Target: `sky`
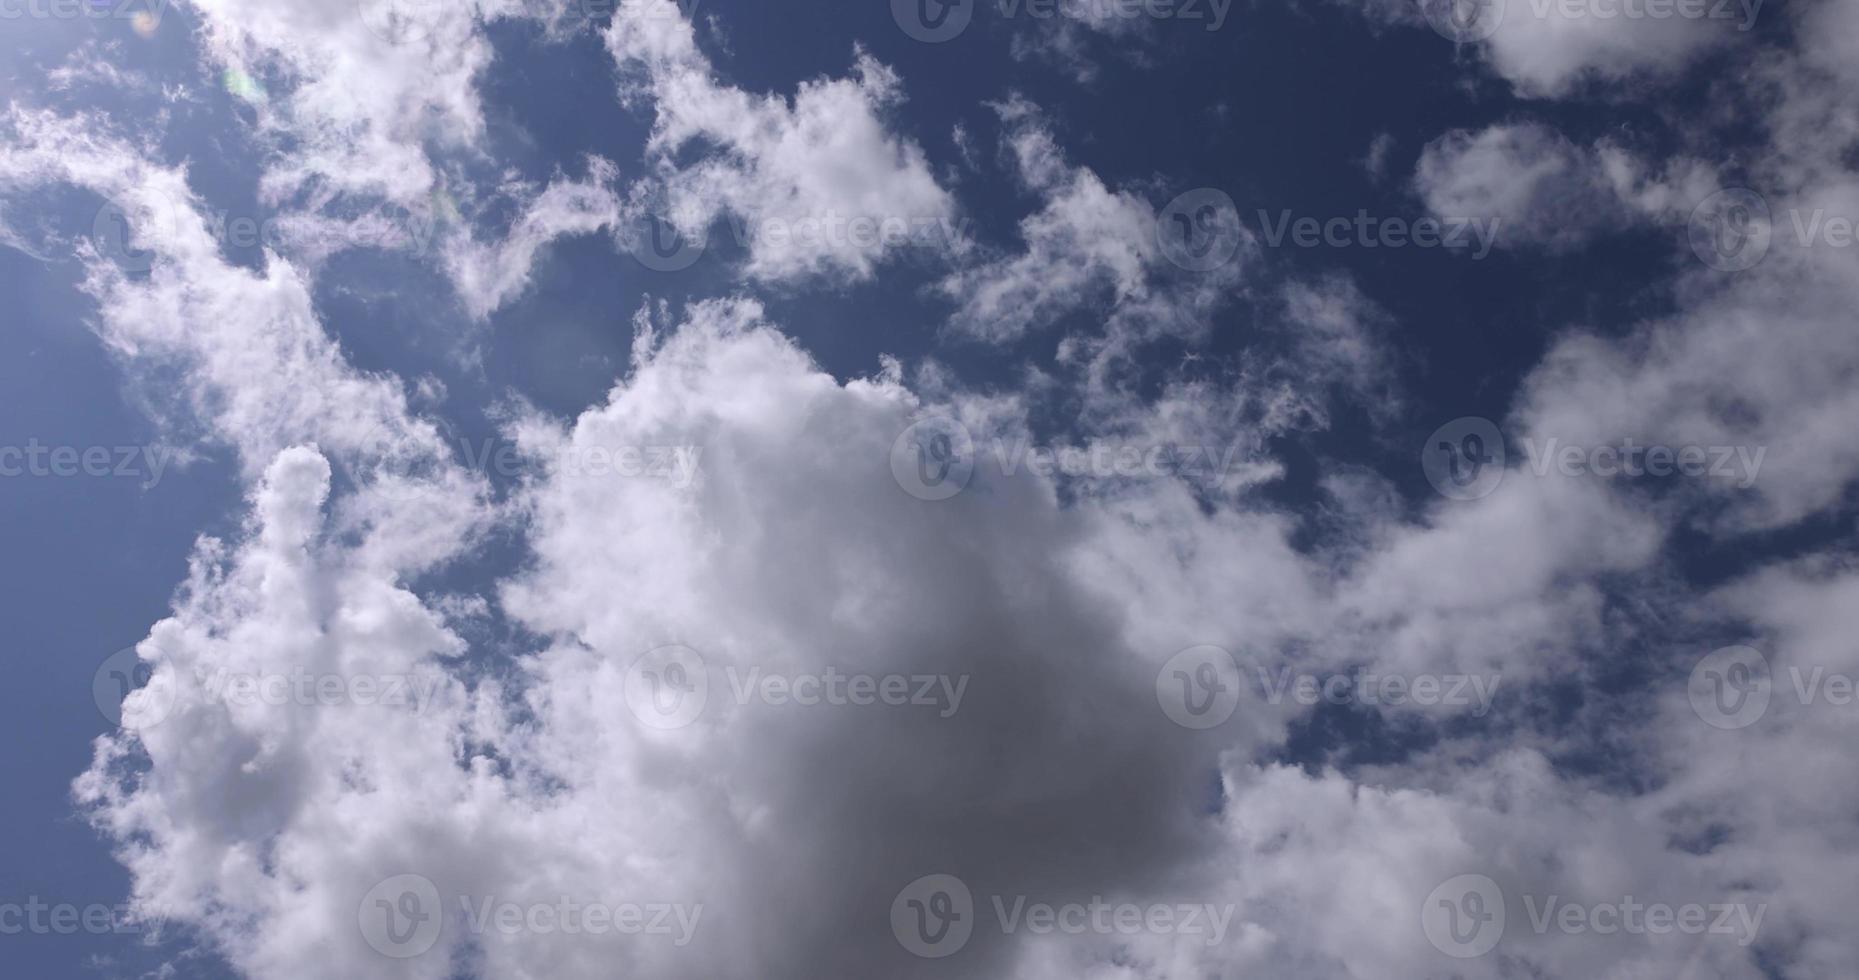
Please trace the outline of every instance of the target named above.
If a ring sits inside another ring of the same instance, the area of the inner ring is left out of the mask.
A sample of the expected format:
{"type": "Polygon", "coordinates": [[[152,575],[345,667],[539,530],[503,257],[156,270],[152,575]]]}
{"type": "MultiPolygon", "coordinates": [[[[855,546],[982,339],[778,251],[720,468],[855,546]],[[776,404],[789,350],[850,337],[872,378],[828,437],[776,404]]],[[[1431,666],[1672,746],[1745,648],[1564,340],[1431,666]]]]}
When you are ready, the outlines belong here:
{"type": "Polygon", "coordinates": [[[1025,980],[1846,978],[1859,951],[1859,780],[1854,779],[1859,418],[1859,5],[1835,0],[834,0],[802,6],[705,0],[0,0],[0,602],[10,683],[0,686],[0,959],[9,975],[55,978],[1021,978],[1025,980]]]}

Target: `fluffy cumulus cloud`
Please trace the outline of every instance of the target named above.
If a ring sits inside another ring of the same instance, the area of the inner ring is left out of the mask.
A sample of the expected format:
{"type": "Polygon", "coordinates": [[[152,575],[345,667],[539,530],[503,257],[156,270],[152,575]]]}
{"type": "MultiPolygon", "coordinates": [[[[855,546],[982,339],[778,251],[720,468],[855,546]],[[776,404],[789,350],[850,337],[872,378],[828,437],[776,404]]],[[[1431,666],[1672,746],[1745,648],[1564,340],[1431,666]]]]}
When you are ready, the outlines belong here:
{"type": "MultiPolygon", "coordinates": [[[[503,231],[442,230],[437,258],[471,322],[523,292],[548,243],[564,235],[627,234],[652,215],[698,237],[722,220],[751,229],[739,283],[682,304],[648,299],[631,320],[631,358],[595,403],[560,413],[512,396],[493,411],[519,476],[497,484],[447,442],[395,372],[361,368],[313,297],[369,216],[326,208],[338,193],[396,208],[429,201],[484,132],[476,81],[492,55],[483,7],[198,6],[210,58],[280,84],[257,115],[266,193],[294,203],[306,247],[229,263],[189,170],[109,118],[12,105],[0,120],[6,244],[31,250],[47,233],[20,217],[62,187],[123,209],[124,241],[78,246],[95,332],[174,439],[232,453],[240,494],[231,530],[199,537],[171,609],[136,647],[151,676],[74,784],[76,802],[129,872],[135,905],[249,978],[993,977],[1191,980],[1208,977],[1847,977],[1859,880],[1850,756],[1859,576],[1843,543],[1776,544],[1801,528],[1845,526],[1858,463],[1851,251],[1828,245],[1825,215],[1859,213],[1850,87],[1851,8],[1804,7],[1802,50],[1766,49],[1749,91],[1710,111],[1761,119],[1738,159],[1578,140],[1539,120],[1439,133],[1420,153],[1409,187],[1435,215],[1501,219],[1501,246],[1554,262],[1627,230],[1658,232],[1670,274],[1649,311],[1608,327],[1560,324],[1487,430],[1442,428],[1433,495],[1407,467],[1438,420],[1413,421],[1398,354],[1403,323],[1352,275],[1268,268],[1228,200],[1109,181],[1063,146],[1065,127],[1020,95],[996,102],[1000,155],[1024,209],[1005,242],[971,243],[956,199],[898,120],[905,79],[860,49],[850,77],[803,80],[790,98],[731,86],[668,0],[623,0],[603,33],[622,99],[653,114],[637,175],[600,156],[550,180],[452,184],[467,211],[504,213],[503,231]],[[868,281],[928,245],[948,340],[993,352],[1049,340],[1053,361],[981,384],[943,360],[882,358],[866,377],[829,373],[754,289],[868,281]],[[1674,484],[1599,472],[1627,444],[1699,450],[1706,477],[1674,484]],[[1709,546],[1758,556],[1698,586],[1679,552],[1709,546]],[[858,219],[903,219],[935,241],[862,234],[858,219]],[[1244,343],[1216,354],[1217,317],[1244,314],[1244,343]],[[1348,417],[1368,449],[1325,440],[1348,417]],[[1735,642],[1740,672],[1698,657],[1735,642]]],[[[1721,22],[1590,21],[1515,0],[1483,52],[1498,73],[1543,100],[1673,75],[1717,45],[1752,43],[1721,22]]]]}

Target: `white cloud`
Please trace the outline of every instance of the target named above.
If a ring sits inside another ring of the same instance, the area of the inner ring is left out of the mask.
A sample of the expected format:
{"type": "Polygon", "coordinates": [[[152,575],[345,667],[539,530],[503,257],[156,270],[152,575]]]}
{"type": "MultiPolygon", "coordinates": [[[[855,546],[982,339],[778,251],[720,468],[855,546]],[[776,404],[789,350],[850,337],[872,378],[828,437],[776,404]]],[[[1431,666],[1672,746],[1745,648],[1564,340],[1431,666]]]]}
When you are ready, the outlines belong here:
{"type": "Polygon", "coordinates": [[[1539,123],[1495,125],[1477,132],[1454,130],[1427,144],[1416,166],[1413,186],[1433,214],[1444,219],[1496,220],[1499,245],[1538,245],[1553,250],[1568,250],[1585,243],[1591,236],[1624,225],[1630,218],[1589,151],[1577,147],[1561,134],[1539,123]]]}
{"type": "Polygon", "coordinates": [[[890,131],[885,114],[904,99],[899,76],[862,50],[855,50],[853,77],[803,81],[794,96],[754,95],[718,81],[710,61],[697,47],[693,27],[670,0],[624,0],[605,37],[622,75],[622,92],[631,99],[648,96],[657,114],[649,148],[655,170],[635,192],[640,207],[676,225],[684,235],[697,240],[720,218],[728,216],[745,228],[749,253],[745,274],[757,280],[779,282],[817,276],[869,279],[879,265],[916,246],[941,257],[966,249],[953,198],[938,184],[919,145],[890,131]],[[862,227],[900,222],[911,231],[903,237],[862,227]]]}

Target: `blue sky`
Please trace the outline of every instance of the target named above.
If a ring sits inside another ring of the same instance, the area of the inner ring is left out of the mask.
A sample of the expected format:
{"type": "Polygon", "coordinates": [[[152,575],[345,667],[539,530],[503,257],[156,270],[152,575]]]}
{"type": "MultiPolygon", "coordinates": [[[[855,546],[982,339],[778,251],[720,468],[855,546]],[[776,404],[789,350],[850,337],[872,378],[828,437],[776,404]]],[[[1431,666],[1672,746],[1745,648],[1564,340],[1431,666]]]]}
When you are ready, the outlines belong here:
{"type": "Polygon", "coordinates": [[[1853,883],[1853,494],[1859,23],[1850,4],[1635,0],[1265,0],[1244,4],[772,4],[201,0],[89,5],[0,3],[0,293],[0,520],[10,658],[0,864],[0,958],[23,975],[58,977],[896,976],[901,977],[1835,977],[1850,972],[1853,883]],[[50,908],[111,908],[126,928],[43,926],[50,908]],[[126,702],[108,692],[124,668],[147,683],[126,702]]]}

